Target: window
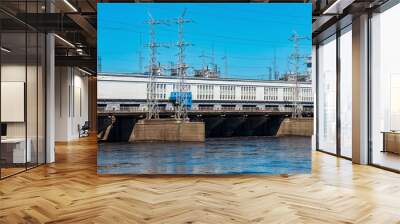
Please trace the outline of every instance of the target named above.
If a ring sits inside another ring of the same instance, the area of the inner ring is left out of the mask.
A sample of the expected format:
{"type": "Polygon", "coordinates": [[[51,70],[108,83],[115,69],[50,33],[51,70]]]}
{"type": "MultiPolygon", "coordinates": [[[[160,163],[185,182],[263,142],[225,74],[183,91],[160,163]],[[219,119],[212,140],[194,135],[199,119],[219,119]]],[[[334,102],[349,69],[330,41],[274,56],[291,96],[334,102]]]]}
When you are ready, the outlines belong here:
{"type": "MultiPolygon", "coordinates": [[[[153,87],[154,89],[154,96],[152,96],[156,99],[160,99],[159,100],[163,99],[167,99],[166,90],[166,84],[162,83],[155,83],[153,87]]],[[[150,93],[149,84],[147,84],[147,94],[149,94],[150,93]]]]}
{"type": "Polygon", "coordinates": [[[332,153],[336,153],[336,136],[337,131],[336,126],[336,77],[337,74],[336,69],[336,36],[334,35],[319,45],[318,52],[318,59],[319,63],[318,68],[318,106],[317,110],[318,122],[318,149],[332,153]]]}
{"type": "Polygon", "coordinates": [[[352,37],[351,26],[341,32],[340,43],[340,137],[340,155],[350,158],[352,157],[352,97],[352,37]]]}
{"type": "Polygon", "coordinates": [[[294,88],[292,87],[287,87],[283,88],[283,100],[286,101],[293,101],[294,97],[294,88]]]}
{"type": "Polygon", "coordinates": [[[214,86],[212,85],[198,85],[197,88],[197,99],[202,100],[213,100],[214,98],[214,86]]]}
{"type": "Polygon", "coordinates": [[[242,86],[241,89],[241,99],[244,100],[255,100],[256,98],[256,87],[254,86],[242,86]]]}
{"type": "Polygon", "coordinates": [[[264,100],[269,101],[277,101],[278,99],[278,88],[276,87],[264,87],[264,100]]]}
{"type": "Polygon", "coordinates": [[[166,99],[166,84],[157,83],[156,86],[156,95],[158,99],[166,99]]]}
{"type": "MultiPolygon", "coordinates": [[[[183,84],[182,87],[182,91],[185,92],[189,92],[191,89],[191,85],[189,84],[183,84]]],[[[174,92],[178,92],[180,91],[179,89],[179,85],[176,83],[174,83],[173,86],[173,90],[174,92]]]]}
{"type": "MultiPolygon", "coordinates": [[[[1,34],[0,37],[1,50],[0,65],[1,72],[0,79],[0,86],[1,96],[0,100],[1,124],[1,136],[10,142],[6,144],[0,144],[0,179],[37,166],[41,164],[45,163],[45,62],[46,54],[45,49],[46,39],[44,34],[38,31],[16,22],[13,18],[0,12],[0,18],[14,24],[13,30],[0,29],[1,34]]],[[[21,17],[25,13],[37,13],[44,1],[37,1],[28,3],[21,1],[17,3],[21,10],[21,17]]]]}
{"type": "Polygon", "coordinates": [[[370,102],[371,130],[372,151],[371,155],[373,164],[382,166],[397,170],[400,170],[400,157],[398,153],[400,138],[400,102],[399,98],[400,94],[400,65],[398,56],[400,48],[398,22],[400,19],[400,3],[387,10],[379,14],[374,15],[371,20],[372,46],[371,64],[372,68],[371,75],[371,95],[370,102]]]}
{"type": "Polygon", "coordinates": [[[235,98],[235,86],[220,86],[220,99],[223,100],[234,100],[235,98]]]}
{"type": "Polygon", "coordinates": [[[299,97],[300,101],[307,102],[311,102],[313,101],[313,97],[312,90],[311,88],[301,88],[301,90],[299,92],[299,97]]]}

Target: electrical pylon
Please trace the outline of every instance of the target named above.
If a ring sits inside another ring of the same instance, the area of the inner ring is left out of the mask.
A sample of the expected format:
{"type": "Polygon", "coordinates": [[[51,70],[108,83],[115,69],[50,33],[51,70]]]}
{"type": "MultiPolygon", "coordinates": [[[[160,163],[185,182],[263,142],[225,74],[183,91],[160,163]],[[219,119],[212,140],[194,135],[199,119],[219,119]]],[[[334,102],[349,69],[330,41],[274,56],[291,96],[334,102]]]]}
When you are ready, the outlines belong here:
{"type": "Polygon", "coordinates": [[[292,61],[292,65],[294,66],[295,78],[295,88],[293,94],[293,110],[292,117],[294,118],[298,118],[302,116],[302,110],[298,104],[299,100],[299,84],[298,80],[300,71],[300,60],[305,58],[305,56],[300,55],[299,45],[299,41],[304,40],[308,40],[309,38],[310,37],[300,36],[294,31],[292,35],[288,40],[293,41],[294,47],[292,54],[291,53],[290,58],[292,61]]]}
{"type": "Polygon", "coordinates": [[[188,67],[185,63],[185,47],[192,45],[189,43],[184,41],[184,24],[187,23],[193,22],[192,20],[184,18],[186,13],[186,8],[181,15],[181,16],[176,19],[175,23],[178,24],[178,41],[176,45],[179,49],[178,56],[178,60],[177,67],[179,80],[178,81],[178,93],[176,99],[177,107],[175,113],[175,118],[179,120],[187,120],[187,95],[189,91],[188,89],[188,85],[186,85],[186,71],[188,67]]]}
{"type": "Polygon", "coordinates": [[[225,50],[225,55],[220,59],[224,60],[225,74],[225,78],[229,77],[228,76],[228,56],[226,51],[225,50]]]}
{"type": "Polygon", "coordinates": [[[159,119],[159,112],[157,95],[156,91],[157,83],[156,84],[157,77],[161,75],[161,68],[157,60],[157,48],[162,47],[166,47],[169,45],[158,43],[156,43],[155,32],[155,25],[163,24],[167,24],[167,21],[159,20],[155,20],[149,12],[149,20],[145,22],[149,25],[149,32],[150,38],[148,46],[150,50],[149,73],[147,88],[147,106],[148,110],[146,119],[159,119]]]}

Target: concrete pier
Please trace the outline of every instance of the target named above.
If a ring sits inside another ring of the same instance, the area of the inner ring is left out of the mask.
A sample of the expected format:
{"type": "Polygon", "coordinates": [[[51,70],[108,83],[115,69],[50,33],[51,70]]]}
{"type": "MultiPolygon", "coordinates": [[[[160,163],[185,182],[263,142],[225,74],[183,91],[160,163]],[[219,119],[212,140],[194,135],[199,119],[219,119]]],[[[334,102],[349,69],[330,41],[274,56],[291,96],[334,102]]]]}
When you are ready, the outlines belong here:
{"type": "Polygon", "coordinates": [[[137,122],[134,127],[129,139],[129,142],[144,141],[171,141],[194,142],[205,142],[205,126],[203,122],[195,122],[185,121],[173,119],[156,119],[152,120],[142,119],[137,122]]]}
{"type": "Polygon", "coordinates": [[[313,118],[285,118],[282,122],[276,136],[312,136],[313,134],[313,118]]]}

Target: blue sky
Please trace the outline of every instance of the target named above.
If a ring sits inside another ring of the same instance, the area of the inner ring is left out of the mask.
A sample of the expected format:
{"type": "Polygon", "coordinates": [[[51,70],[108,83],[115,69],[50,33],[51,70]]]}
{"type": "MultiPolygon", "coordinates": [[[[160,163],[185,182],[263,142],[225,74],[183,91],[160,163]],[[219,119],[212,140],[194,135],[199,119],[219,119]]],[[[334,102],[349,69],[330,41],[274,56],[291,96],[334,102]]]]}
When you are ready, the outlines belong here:
{"type": "MultiPolygon", "coordinates": [[[[203,65],[203,59],[199,56],[203,54],[211,57],[214,50],[214,62],[220,66],[222,77],[227,78],[244,78],[269,79],[269,68],[272,64],[275,53],[277,61],[277,68],[280,73],[287,72],[290,66],[287,59],[293,50],[293,42],[288,39],[295,31],[301,36],[310,37],[300,42],[300,50],[302,55],[311,55],[311,4],[292,4],[228,3],[143,3],[139,4],[127,3],[99,3],[98,8],[98,55],[101,59],[101,72],[122,72],[126,73],[144,71],[149,63],[149,49],[145,46],[149,41],[149,25],[144,22],[149,19],[148,12],[156,19],[163,20],[172,20],[180,16],[186,8],[186,18],[194,21],[190,23],[186,23],[184,29],[185,41],[194,44],[186,48],[186,62],[191,68],[188,73],[191,73],[193,68],[198,69],[203,65]],[[222,58],[227,54],[228,73],[225,72],[225,62],[222,58]],[[141,69],[139,65],[139,57],[140,51],[143,57],[141,69]]],[[[156,25],[156,36],[157,42],[174,44],[178,41],[177,24],[156,25]]],[[[178,48],[174,46],[167,48],[159,48],[158,60],[163,65],[168,66],[171,62],[176,63],[178,48]]],[[[204,60],[206,64],[211,63],[211,58],[207,56],[204,60]]],[[[303,71],[306,66],[302,66],[303,71]]]]}

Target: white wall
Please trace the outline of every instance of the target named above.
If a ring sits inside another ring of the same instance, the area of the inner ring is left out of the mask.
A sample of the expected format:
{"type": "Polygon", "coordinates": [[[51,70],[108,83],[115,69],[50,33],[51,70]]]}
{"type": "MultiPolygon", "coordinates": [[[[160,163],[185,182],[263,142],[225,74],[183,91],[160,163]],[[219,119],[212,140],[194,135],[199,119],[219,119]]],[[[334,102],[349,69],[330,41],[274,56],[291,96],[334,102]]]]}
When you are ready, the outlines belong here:
{"type": "MultiPolygon", "coordinates": [[[[97,77],[98,81],[98,99],[108,100],[109,99],[121,100],[126,99],[139,99],[141,100],[146,99],[147,86],[148,78],[144,76],[120,76],[116,75],[112,76],[108,75],[100,75],[97,77]]],[[[252,86],[256,87],[256,98],[254,101],[264,102],[264,87],[279,87],[279,99],[276,101],[283,101],[283,98],[281,88],[288,87],[295,87],[295,82],[277,81],[249,80],[217,79],[205,79],[187,78],[186,83],[191,86],[190,88],[194,100],[197,100],[197,87],[200,85],[213,85],[213,100],[220,100],[220,85],[228,85],[235,86],[235,94],[236,100],[241,100],[241,86],[252,86]]],[[[166,93],[167,99],[173,90],[172,86],[177,82],[176,78],[166,77],[159,77],[156,82],[166,84],[166,93]]],[[[311,83],[300,83],[298,87],[311,89],[311,83]]]]}
{"type": "Polygon", "coordinates": [[[81,127],[88,119],[88,77],[79,72],[77,75],[76,71],[78,70],[75,70],[74,81],[74,102],[75,103],[74,108],[73,118],[71,123],[72,129],[72,134],[73,138],[79,137],[78,127],[77,129],[78,123],[81,127]]]}
{"type": "MultiPolygon", "coordinates": [[[[101,99],[109,99],[110,97],[114,98],[141,99],[146,99],[147,85],[145,81],[141,83],[135,82],[133,86],[132,84],[134,83],[127,81],[120,81],[104,82],[100,80],[98,80],[98,98],[101,99]]],[[[172,91],[172,84],[170,90],[172,91]]]]}
{"type": "Polygon", "coordinates": [[[68,90],[70,83],[70,78],[68,74],[68,67],[56,67],[55,72],[55,130],[55,140],[58,141],[64,140],[68,138],[68,121],[67,117],[69,117],[69,106],[68,101],[69,99],[68,90]]]}
{"type": "Polygon", "coordinates": [[[88,77],[86,76],[76,68],[68,67],[56,67],[56,76],[55,107],[55,141],[70,141],[79,138],[78,125],[82,126],[86,120],[88,121],[88,77]]]}

